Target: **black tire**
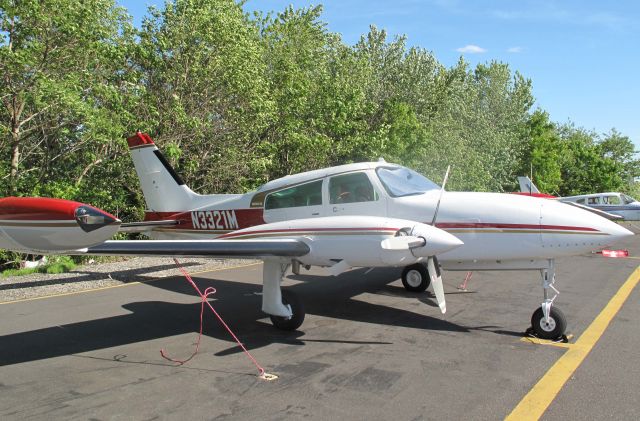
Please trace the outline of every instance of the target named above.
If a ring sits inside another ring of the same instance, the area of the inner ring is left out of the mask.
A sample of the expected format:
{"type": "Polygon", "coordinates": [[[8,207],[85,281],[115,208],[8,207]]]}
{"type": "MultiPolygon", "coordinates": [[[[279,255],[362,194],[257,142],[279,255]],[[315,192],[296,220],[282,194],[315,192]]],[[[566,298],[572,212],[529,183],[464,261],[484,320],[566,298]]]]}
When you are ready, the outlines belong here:
{"type": "Polygon", "coordinates": [[[287,318],[279,316],[270,315],[270,318],[274,326],[280,330],[291,331],[295,330],[301,326],[305,317],[305,311],[301,301],[294,292],[282,290],[282,303],[290,306],[293,314],[291,318],[287,318]]]}
{"type": "Polygon", "coordinates": [[[407,291],[416,292],[424,292],[430,284],[430,278],[425,265],[418,263],[404,268],[401,279],[403,285],[407,291]]]}
{"type": "Polygon", "coordinates": [[[553,340],[560,338],[565,334],[566,326],[566,319],[563,313],[556,307],[552,306],[550,310],[549,319],[549,324],[546,324],[544,320],[544,314],[542,309],[540,306],[533,314],[531,320],[532,327],[535,333],[539,338],[553,340]]]}

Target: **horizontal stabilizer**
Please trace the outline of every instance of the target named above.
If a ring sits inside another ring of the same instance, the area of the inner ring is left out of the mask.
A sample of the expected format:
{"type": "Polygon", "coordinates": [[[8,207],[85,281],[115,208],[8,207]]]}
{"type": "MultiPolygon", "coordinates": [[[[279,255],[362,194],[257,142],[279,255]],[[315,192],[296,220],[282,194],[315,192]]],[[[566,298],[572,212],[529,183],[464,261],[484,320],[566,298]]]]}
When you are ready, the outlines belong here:
{"type": "Polygon", "coordinates": [[[120,225],[119,232],[145,232],[158,227],[173,226],[178,224],[178,221],[174,220],[164,220],[162,221],[149,221],[143,222],[123,223],[120,225]]]}

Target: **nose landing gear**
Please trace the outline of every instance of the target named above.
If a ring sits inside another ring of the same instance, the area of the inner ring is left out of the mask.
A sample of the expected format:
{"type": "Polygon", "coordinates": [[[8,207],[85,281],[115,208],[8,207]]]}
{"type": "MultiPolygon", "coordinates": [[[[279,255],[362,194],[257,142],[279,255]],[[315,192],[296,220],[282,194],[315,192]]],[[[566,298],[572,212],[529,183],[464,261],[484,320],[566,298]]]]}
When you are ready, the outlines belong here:
{"type": "Polygon", "coordinates": [[[531,319],[532,329],[536,336],[542,339],[554,340],[564,336],[566,329],[566,319],[563,313],[557,307],[553,306],[553,302],[560,292],[554,287],[555,279],[555,267],[554,260],[549,260],[549,267],[541,270],[544,293],[544,302],[534,312],[531,319]],[[549,299],[549,292],[550,288],[555,293],[553,297],[549,299]]]}

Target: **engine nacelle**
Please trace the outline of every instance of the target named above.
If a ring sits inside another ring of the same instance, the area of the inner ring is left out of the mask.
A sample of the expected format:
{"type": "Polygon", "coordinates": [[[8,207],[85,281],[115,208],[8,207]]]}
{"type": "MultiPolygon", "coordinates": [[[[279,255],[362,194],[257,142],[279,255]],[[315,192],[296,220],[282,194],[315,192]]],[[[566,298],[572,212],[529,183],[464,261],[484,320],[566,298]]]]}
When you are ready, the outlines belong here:
{"type": "Polygon", "coordinates": [[[407,220],[374,216],[331,216],[278,222],[256,226],[236,231],[221,236],[222,239],[279,238],[295,238],[305,242],[309,246],[310,252],[296,260],[304,264],[320,266],[333,266],[344,260],[344,267],[369,267],[406,266],[421,260],[425,257],[435,255],[450,250],[463,244],[459,239],[441,229],[407,220]],[[409,234],[406,238],[409,242],[405,244],[386,246],[388,240],[399,234],[409,234]],[[414,231],[427,240],[415,237],[414,231]]]}
{"type": "Polygon", "coordinates": [[[424,240],[422,245],[411,247],[411,251],[414,256],[423,258],[433,256],[435,256],[463,245],[463,242],[453,235],[443,230],[430,225],[420,223],[413,226],[409,235],[424,240]]]}
{"type": "Polygon", "coordinates": [[[62,199],[42,198],[25,198],[9,197],[0,199],[0,248],[22,252],[44,254],[67,252],[97,245],[107,240],[117,233],[121,222],[115,216],[94,207],[77,202],[62,199]]]}

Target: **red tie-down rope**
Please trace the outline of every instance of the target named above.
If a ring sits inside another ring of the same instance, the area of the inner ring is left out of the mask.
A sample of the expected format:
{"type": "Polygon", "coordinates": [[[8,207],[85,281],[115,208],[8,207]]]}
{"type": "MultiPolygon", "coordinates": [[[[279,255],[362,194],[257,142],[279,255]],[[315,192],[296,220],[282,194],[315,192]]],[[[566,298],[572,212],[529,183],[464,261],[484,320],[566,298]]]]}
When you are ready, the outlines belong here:
{"type": "Polygon", "coordinates": [[[201,298],[200,325],[199,334],[195,350],[191,356],[185,360],[174,359],[167,356],[164,349],[161,349],[160,352],[162,357],[179,365],[182,365],[191,360],[198,352],[203,330],[203,316],[205,303],[207,305],[226,329],[236,342],[257,368],[259,372],[259,377],[270,381],[278,377],[267,373],[266,373],[264,369],[251,354],[229,327],[207,299],[208,297],[216,292],[215,288],[211,287],[206,288],[202,293],[187,271],[182,266],[177,259],[173,258],[174,261],[178,268],[186,279],[196,291],[201,298]]]}

